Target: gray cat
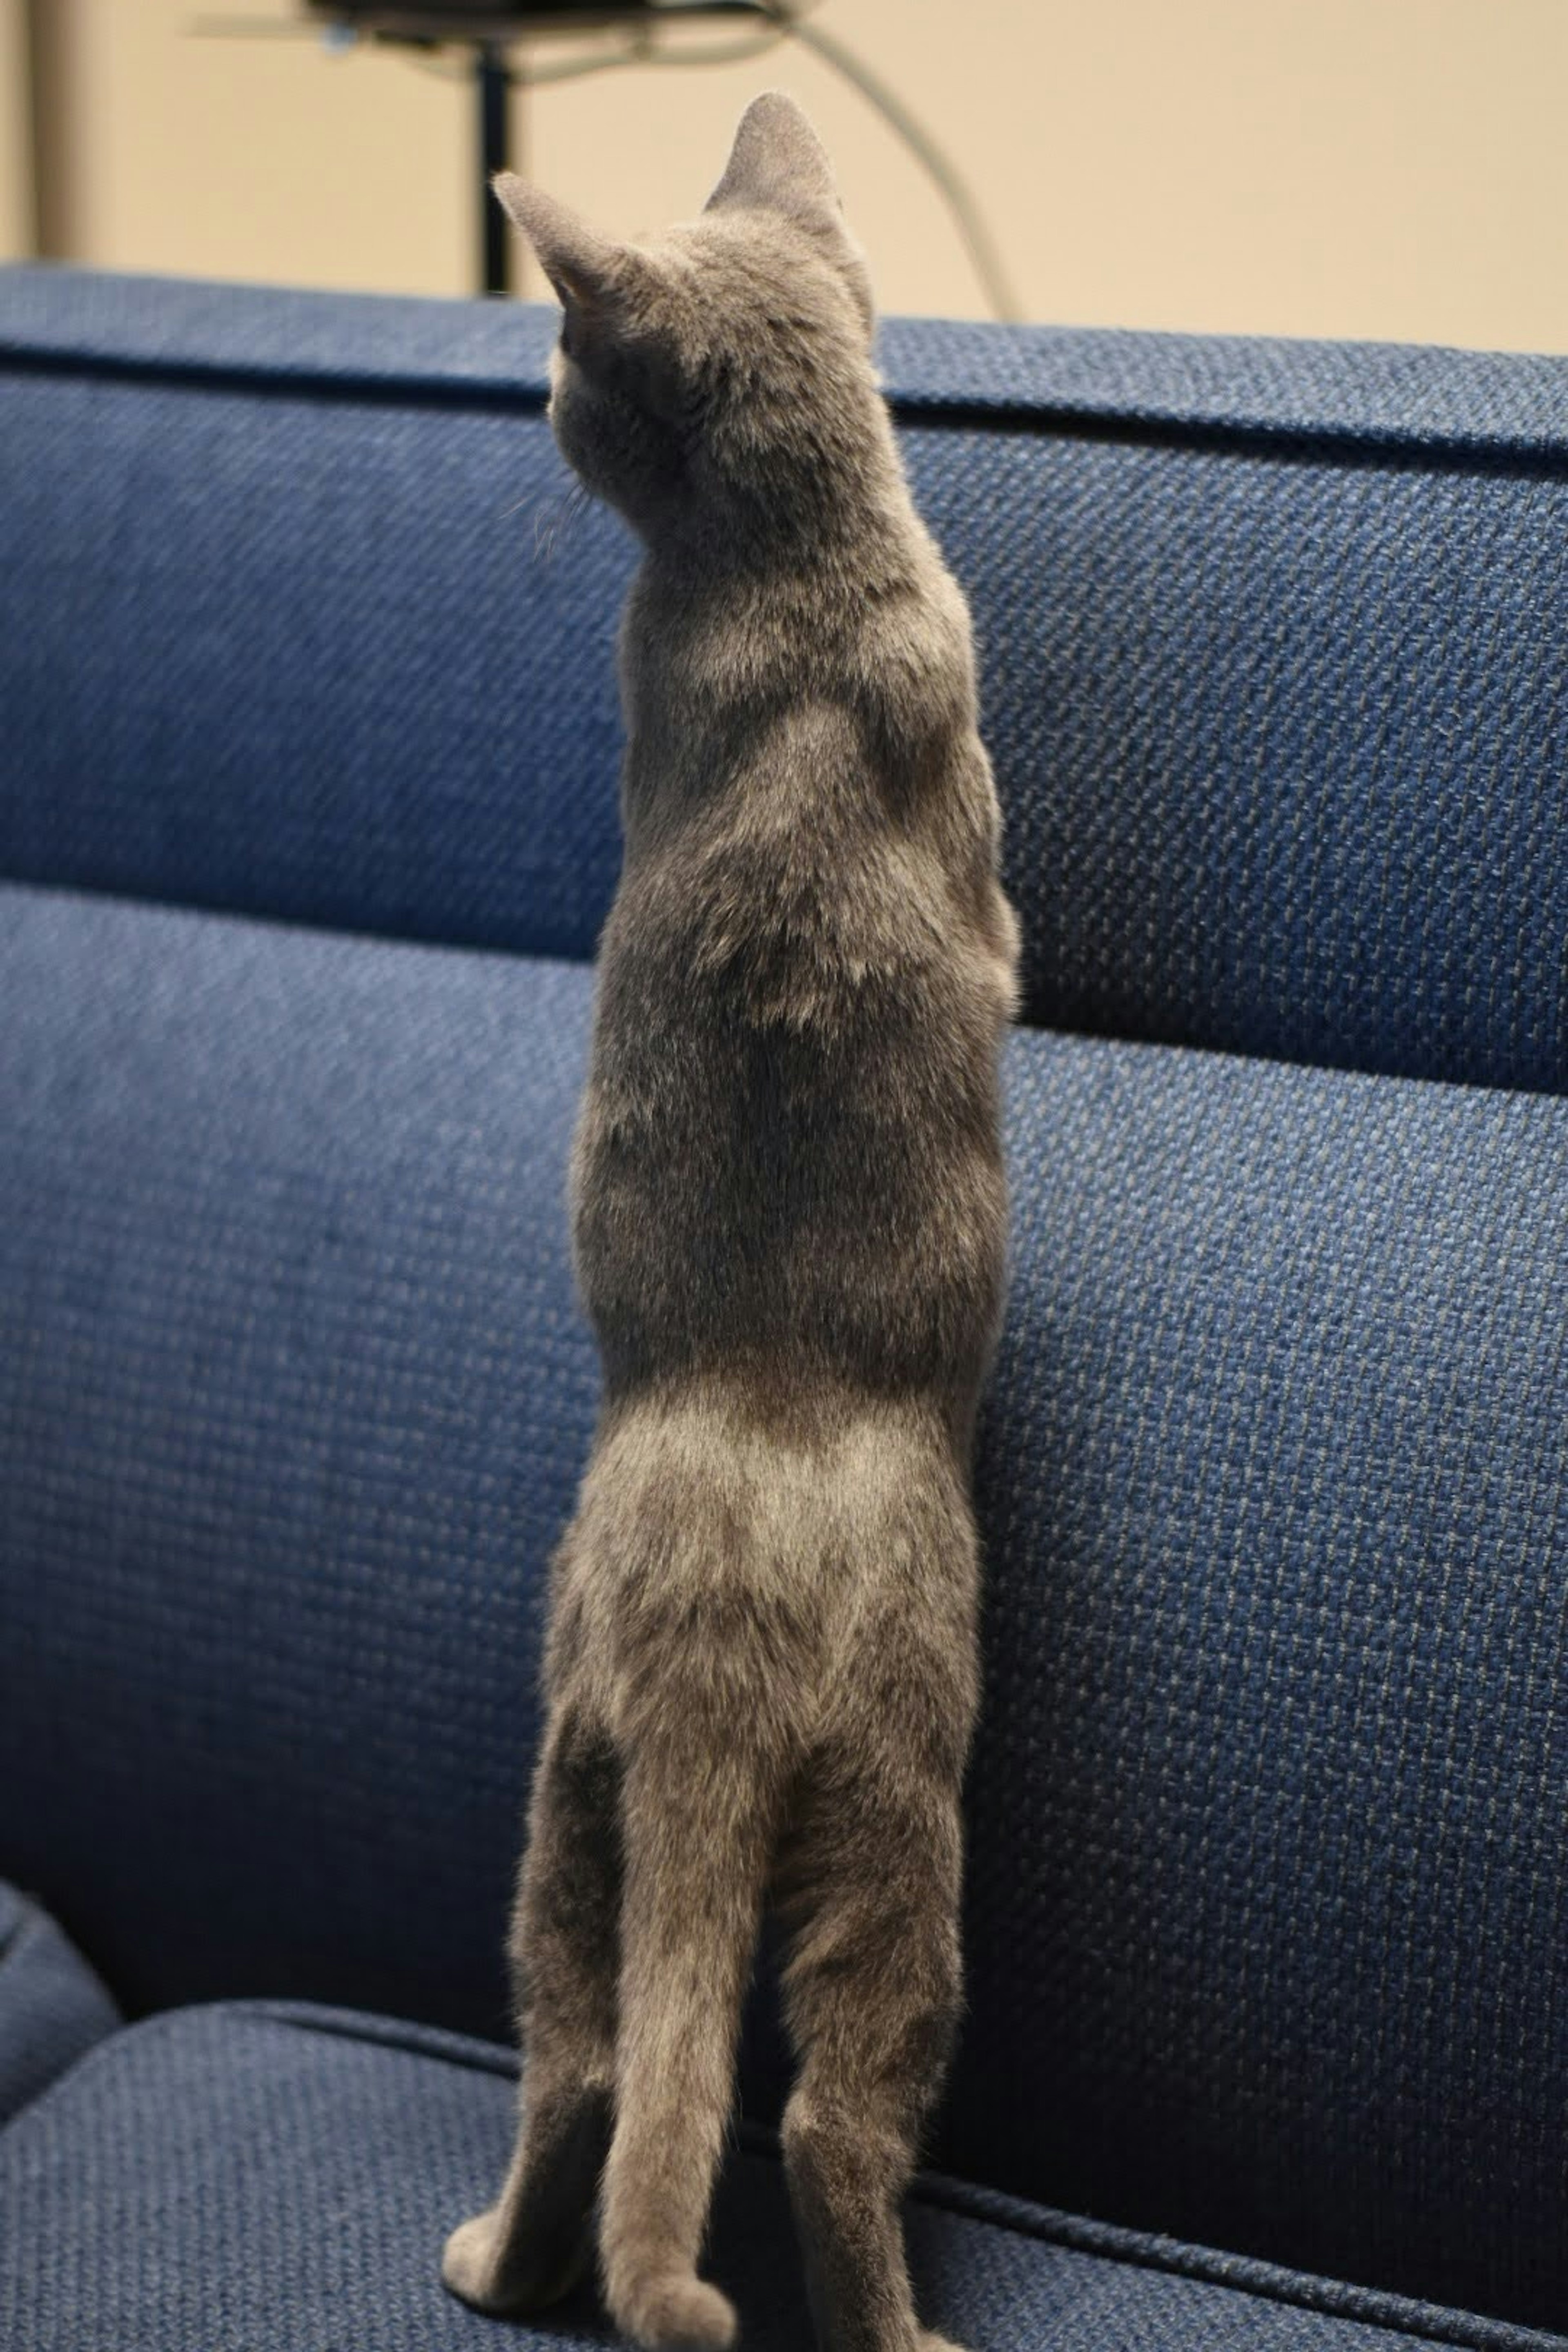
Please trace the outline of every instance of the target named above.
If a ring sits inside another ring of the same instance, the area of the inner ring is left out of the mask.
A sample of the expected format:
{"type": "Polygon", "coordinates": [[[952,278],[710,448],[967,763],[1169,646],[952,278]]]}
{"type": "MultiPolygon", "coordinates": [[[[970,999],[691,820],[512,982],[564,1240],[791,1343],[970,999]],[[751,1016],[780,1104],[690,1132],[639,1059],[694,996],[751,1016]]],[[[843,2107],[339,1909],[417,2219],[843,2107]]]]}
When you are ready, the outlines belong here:
{"type": "Polygon", "coordinates": [[[616,2323],[645,2347],[729,2346],[735,2311],[696,2271],[733,2093],[736,2031],[764,1904],[776,1905],[786,1939],[785,2010],[800,2067],[784,2124],[784,2156],[822,2352],[944,2352],[913,2316],[900,2206],[960,2009],[961,1782],[976,1702],[977,1554],[968,1484],[976,1403],[1003,1305],[1005,1219],[996,1065],[1015,992],[1017,928],[997,881],[999,810],[977,723],[967,608],[913,509],[870,357],[872,299],[819,142],[793,101],[770,93],[750,106],[702,218],[645,245],[612,244],[514,176],[497,186],[564,306],[550,413],[566,459],[645,543],[622,627],[624,874],[602,940],[595,1032],[572,1173],[577,1277],[603,1357],[604,1407],[575,1515],[553,1561],[543,1733],[510,1945],[526,2062],[518,2145],[496,2205],[457,2228],[445,2251],[447,2284],[483,2311],[521,2312],[562,2295],[588,2263],[596,2200],[604,2292],[616,2323]]]}

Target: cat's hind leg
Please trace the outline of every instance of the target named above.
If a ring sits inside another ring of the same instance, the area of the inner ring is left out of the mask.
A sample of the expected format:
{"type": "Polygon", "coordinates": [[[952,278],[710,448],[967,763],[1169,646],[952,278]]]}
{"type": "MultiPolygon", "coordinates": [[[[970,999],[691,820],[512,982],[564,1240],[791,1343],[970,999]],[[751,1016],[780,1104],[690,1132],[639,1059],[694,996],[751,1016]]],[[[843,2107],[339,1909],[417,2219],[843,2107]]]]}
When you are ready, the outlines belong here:
{"type": "Polygon", "coordinates": [[[862,1647],[855,1703],[808,1766],[784,1894],[795,1925],[784,1978],[786,2012],[801,2066],[784,2121],[784,2163],[820,2352],[956,2352],[917,2324],[904,2255],[901,2200],[914,2165],[920,2130],[941,2083],[960,2007],[959,1900],[962,1856],[959,1781],[967,1731],[964,1705],[931,1705],[931,1654],[887,1621],[862,1647]]]}
{"type": "Polygon", "coordinates": [[[510,2168],[496,2204],[458,2226],[447,2240],[442,2273],[447,2288],[476,2308],[494,2314],[518,2313],[556,2301],[578,2281],[591,2258],[594,2207],[613,2126],[620,1881],[617,1761],[608,1738],[565,1699],[552,1708],[534,1780],[527,1844],[513,1917],[511,1951],[524,2054],[518,2135],[510,2168]]]}

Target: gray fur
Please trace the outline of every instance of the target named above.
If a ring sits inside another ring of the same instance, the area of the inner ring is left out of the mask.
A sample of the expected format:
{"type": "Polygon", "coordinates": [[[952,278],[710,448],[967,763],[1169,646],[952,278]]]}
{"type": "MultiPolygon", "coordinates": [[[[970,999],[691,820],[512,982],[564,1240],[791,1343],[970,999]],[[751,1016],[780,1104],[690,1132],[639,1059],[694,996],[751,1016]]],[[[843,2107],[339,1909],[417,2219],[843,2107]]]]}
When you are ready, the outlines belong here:
{"type": "Polygon", "coordinates": [[[815,133],[788,99],[756,100],[703,217],[637,247],[614,245],[514,178],[498,185],[565,306],[551,411],[563,452],[645,542],[622,633],[625,870],[603,940],[593,1054],[572,1165],[576,1269],[604,1360],[604,1410],[575,1514],[553,1563],[547,1710],[511,1941],[526,2063],[516,2156],[497,2203],[447,2242],[447,2284],[483,2310],[521,2311],[563,2293],[591,2258],[596,2189],[603,2286],[616,2323],[645,2347],[728,2345],[735,2314],[696,2272],[733,2088],[734,2038],[763,1905],[778,1905],[789,1936],[784,1999],[800,2068],[784,2126],[784,2155],[822,2352],[918,2352],[899,2208],[959,2011],[960,1786],[976,1702],[977,1557],[968,1485],[976,1401],[1002,1311],[1005,1223],[996,1060],[1014,998],[1016,927],[997,882],[998,803],[978,733],[968,613],[912,506],[870,359],[870,293],[815,133]]]}

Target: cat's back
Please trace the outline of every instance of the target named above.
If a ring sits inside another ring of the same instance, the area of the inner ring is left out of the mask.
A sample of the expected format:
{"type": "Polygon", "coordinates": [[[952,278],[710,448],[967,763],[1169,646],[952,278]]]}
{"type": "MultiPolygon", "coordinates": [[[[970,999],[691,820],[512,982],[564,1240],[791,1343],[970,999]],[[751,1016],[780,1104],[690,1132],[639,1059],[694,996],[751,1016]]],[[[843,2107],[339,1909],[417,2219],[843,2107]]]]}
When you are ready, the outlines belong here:
{"type": "Polygon", "coordinates": [[[994,792],[959,679],[943,688],[952,707],[895,735],[879,704],[864,643],[835,663],[830,633],[775,613],[773,647],[799,631],[793,684],[736,672],[742,655],[699,656],[664,660],[627,753],[627,866],[603,942],[594,1057],[574,1163],[579,1271],[612,1381],[757,1358],[814,1376],[829,1364],[879,1390],[967,1388],[988,1345],[999,1297],[1005,1213],[998,1137],[996,1049],[1011,1001],[1011,941],[997,931],[994,792]]]}

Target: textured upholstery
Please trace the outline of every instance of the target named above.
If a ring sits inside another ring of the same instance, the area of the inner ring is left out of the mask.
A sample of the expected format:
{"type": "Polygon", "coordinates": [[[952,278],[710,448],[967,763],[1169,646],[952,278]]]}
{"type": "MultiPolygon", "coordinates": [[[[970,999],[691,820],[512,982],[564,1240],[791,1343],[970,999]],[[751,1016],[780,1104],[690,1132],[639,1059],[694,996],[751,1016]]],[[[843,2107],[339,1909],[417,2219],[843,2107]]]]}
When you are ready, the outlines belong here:
{"type": "MultiPolygon", "coordinates": [[[[935,2153],[971,2200],[949,2256],[976,2347],[1363,2343],[1290,2288],[1171,2285],[1148,2240],[1031,2235],[1006,2196],[1493,2316],[1495,2326],[1382,2314],[1379,2326],[1479,2346],[1568,2314],[1563,2084],[1568,2081],[1568,749],[1563,737],[1568,362],[903,325],[884,349],[916,493],[974,600],[1033,1022],[1011,1045],[1005,1087],[1016,1227],[1010,1314],[981,1437],[988,1687],[970,1791],[970,2020],[935,2153]]],[[[616,875],[614,625],[630,551],[602,516],[567,519],[541,407],[548,312],[195,289],[24,269],[0,287],[0,1867],[52,1905],[131,2010],[247,1991],[327,1998],[502,2033],[501,1933],[532,1739],[542,1572],[590,1438],[595,1368],[571,1287],[562,1191],[592,996],[587,958],[616,875]]],[[[308,2245],[290,2336],[362,2343],[481,2339],[431,2288],[429,2235],[491,2175],[503,2132],[434,2098],[431,2142],[398,2140],[405,2096],[355,2043],[211,2017],[110,2042],[0,2137],[41,2209],[11,2343],[255,2343],[257,2263],[308,2245]],[[335,2235],[313,2245],[300,2205],[319,2158],[335,2235]],[[90,2336],[79,2336],[66,2282],[91,2250],[90,2336]],[[158,2257],[197,2226],[210,2262],[158,2257]]],[[[778,2087],[764,2016],[752,2033],[747,2096],[763,2116],[778,2087]]]]}
{"type": "Polygon", "coordinates": [[[116,2007],[100,1980],[48,1915],[13,1886],[0,1881],[0,2122],[16,2112],[120,2021],[116,2007]]]}
{"type": "MultiPolygon", "coordinates": [[[[1098,419],[1159,428],[1276,434],[1517,458],[1561,449],[1568,429],[1568,394],[1562,358],[1386,345],[1026,326],[1005,328],[932,319],[889,319],[879,327],[879,355],[885,387],[900,409],[999,415],[1026,408],[1063,425],[1098,419]]],[[[398,399],[539,393],[560,318],[553,305],[441,301],[405,297],[327,297],[300,290],[25,266],[5,271],[0,351],[19,363],[28,360],[216,383],[227,379],[289,381],[304,389],[379,390],[398,399]]]]}
{"type": "Polygon", "coordinates": [[[1563,2087],[1568,2084],[1568,1745],[1561,1706],[1568,1679],[1568,1105],[1560,1098],[1384,1080],[1144,1046],[1020,1036],[1010,1057],[1008,1118],[1016,1216],[1012,1302],[982,1443],[981,1509],[990,1563],[985,1725],[972,1785],[972,2015],[945,2160],[1008,2186],[1341,2273],[1546,2320],[1568,2315],[1563,2087]]]}
{"type": "Polygon", "coordinates": [[[6,1118],[0,1125],[0,1311],[24,1344],[0,1352],[0,1613],[16,1676],[0,1716],[0,1859],[52,1895],[133,2008],[226,1989],[307,1991],[505,2030],[500,1949],[532,1738],[541,1569],[568,1512],[595,1407],[596,1369],[570,1286],[563,1189],[570,1116],[582,1073],[590,977],[584,969],[370,947],[325,936],[13,889],[0,891],[6,1118]]]}
{"type": "MultiPolygon", "coordinates": [[[[1568,1664],[1568,1508],[1559,1435],[1568,1411],[1568,1102],[1026,1032],[1010,1048],[1007,1096],[1016,1229],[1012,1307],[981,1453],[991,1681],[972,1788],[971,2019],[940,2154],[951,2168],[1009,2191],[1540,2323],[1568,2295],[1561,2213],[1566,1751],[1555,1709],[1568,1664]]],[[[0,1135],[0,1293],[30,1345],[0,1363],[1,1611],[24,1668],[0,1723],[0,1854],[56,1896],[135,2005],[242,1989],[333,1996],[496,2032],[506,2018],[498,1961],[530,1740],[542,1572],[587,1443],[595,1393],[591,1345],[571,1298],[563,1194],[569,1121],[584,1055],[591,980],[583,968],[367,942],[16,889],[0,924],[11,1118],[0,1135]]]]}
{"type": "MultiPolygon", "coordinates": [[[[341,2015],[228,2006],[174,2013],[120,2037],[0,2137],[0,2206],[16,2251],[0,2268],[0,2341],[38,2352],[274,2352],[280,2345],[352,2347],[354,2352],[579,2351],[616,2341],[587,2288],[542,2325],[495,2326],[456,2305],[437,2283],[438,2247],[447,2228],[489,2193],[507,2154],[514,2086],[484,2046],[341,2015]]],[[[1442,2345],[1490,2352],[1559,2352],[1565,2340],[1119,2232],[932,2180],[910,2201],[908,2239],[923,2313],[982,2352],[1402,2352],[1442,2345]]],[[[810,2337],[779,2168],[753,2137],[730,2161],[710,2240],[711,2266],[738,2299],[747,2352],[800,2352],[810,2337]]]]}
{"type": "MultiPolygon", "coordinates": [[[[1568,863],[1553,850],[1568,825],[1562,650],[1568,637],[1568,361],[902,324],[888,331],[888,371],[916,491],[973,599],[983,649],[984,719],[1009,810],[1008,879],[1026,919],[1029,1014],[1054,1024],[1423,1076],[1559,1088],[1568,1085],[1568,863]]],[[[0,872],[422,938],[587,955],[616,875],[614,623],[631,554],[616,524],[594,510],[559,520],[565,483],[542,415],[550,311],[187,288],[26,270],[0,274],[0,499],[17,553],[0,573],[8,724],[0,745],[0,872]]]]}

